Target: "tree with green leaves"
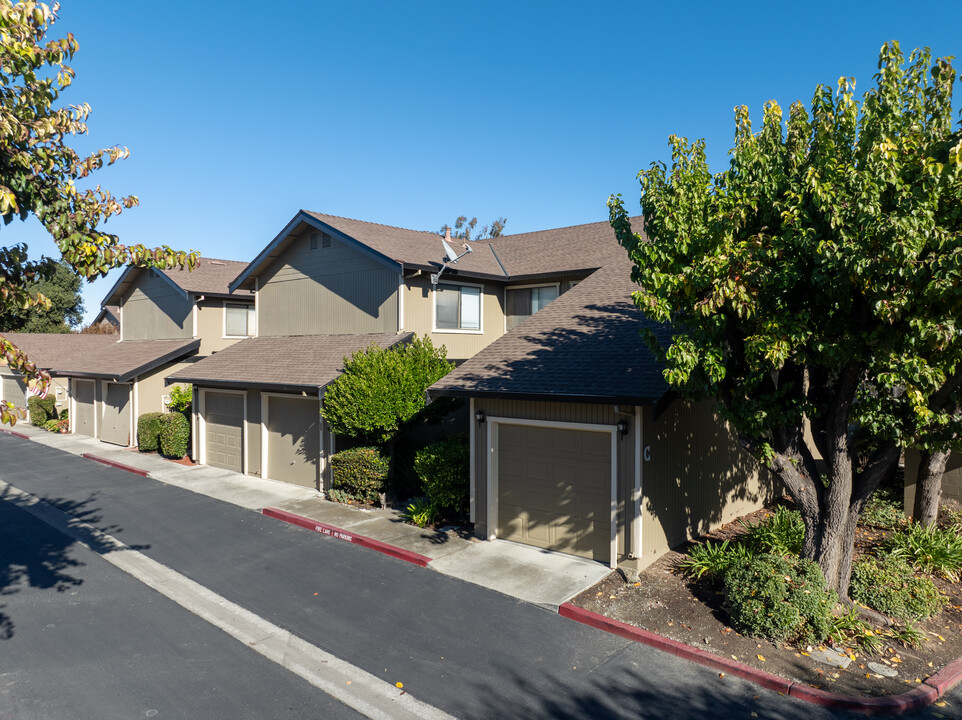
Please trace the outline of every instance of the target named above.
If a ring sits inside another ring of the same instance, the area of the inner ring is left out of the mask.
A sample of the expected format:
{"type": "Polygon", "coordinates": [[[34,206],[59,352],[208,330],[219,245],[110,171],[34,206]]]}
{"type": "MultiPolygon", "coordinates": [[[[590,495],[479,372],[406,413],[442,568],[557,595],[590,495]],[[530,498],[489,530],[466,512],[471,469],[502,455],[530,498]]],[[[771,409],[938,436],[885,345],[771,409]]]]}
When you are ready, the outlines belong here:
{"type": "Polygon", "coordinates": [[[650,318],[673,324],[675,331],[667,348],[649,339],[666,364],[668,383],[695,396],[716,398],[744,446],[779,478],[801,512],[806,529],[802,555],[819,563],[829,587],[847,598],[856,521],[882,477],[893,470],[903,445],[942,447],[958,420],[951,411],[961,385],[962,335],[958,320],[962,301],[962,134],[952,123],[952,88],[956,76],[949,59],[932,60],[928,50],[914,51],[906,67],[897,42],[882,46],[875,86],[857,101],[852,78],[841,78],[836,92],[822,84],[816,89],[809,114],[799,101],[792,105],[784,128],[780,106],[767,102],[761,132],[753,132],[747,108],[737,107],[735,140],[729,170],[710,173],[703,142],[671,136],[672,168],[657,163],[639,174],[646,236],[633,232],[620,197],[609,199],[612,226],[634,262],[635,302],[650,318]]]}
{"type": "Polygon", "coordinates": [[[438,234],[444,236],[447,230],[451,230],[451,237],[467,241],[498,237],[502,236],[507,220],[502,217],[495,220],[489,225],[482,226],[472,238],[478,221],[476,217],[469,219],[464,214],[457,218],[453,227],[446,224],[441,227],[438,234]]]}
{"type": "Polygon", "coordinates": [[[12,332],[41,333],[66,333],[79,326],[83,318],[84,306],[80,291],[82,279],[70,266],[61,261],[56,263],[53,276],[48,280],[31,283],[26,289],[32,294],[42,294],[49,303],[46,307],[40,306],[30,308],[26,311],[13,309],[0,315],[0,330],[12,332]]]}
{"type": "Polygon", "coordinates": [[[343,373],[325,389],[321,413],[334,433],[380,444],[389,442],[403,429],[411,424],[447,412],[451,404],[439,400],[427,406],[426,389],[455,368],[454,363],[446,360],[446,347],[435,348],[429,337],[424,336],[386,349],[374,345],[345,358],[343,373]]]}
{"type": "MultiPolygon", "coordinates": [[[[90,105],[61,105],[60,94],[73,82],[74,70],[67,64],[79,47],[74,35],[53,39],[47,37],[57,18],[59,3],[51,7],[31,1],[0,0],[0,216],[5,224],[35,216],[55,240],[63,260],[81,276],[90,279],[124,265],[194,268],[197,254],[174,251],[165,246],[151,250],[142,245],[124,246],[117,237],[100,230],[101,223],[138,203],[136,196],[116,198],[98,185],[90,186],[89,178],[92,172],[129,155],[126,148],[110,147],[83,157],[67,144],[68,137],[86,134],[90,105]]],[[[49,307],[50,302],[43,294],[30,290],[37,283],[54,279],[58,262],[53,257],[30,261],[25,243],[0,248],[0,314],[49,307]]],[[[0,358],[22,375],[30,386],[45,388],[49,378],[22,352],[0,334],[0,358]]],[[[0,421],[8,424],[17,421],[14,406],[0,402],[0,421]]]]}

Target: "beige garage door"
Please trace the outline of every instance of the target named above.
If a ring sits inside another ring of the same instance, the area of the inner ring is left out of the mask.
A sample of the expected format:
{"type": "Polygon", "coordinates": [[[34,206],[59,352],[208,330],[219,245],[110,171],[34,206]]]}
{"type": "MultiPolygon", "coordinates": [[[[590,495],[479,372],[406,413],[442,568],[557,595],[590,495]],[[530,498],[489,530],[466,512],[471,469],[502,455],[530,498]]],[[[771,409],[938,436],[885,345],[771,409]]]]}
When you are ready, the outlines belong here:
{"type": "Polygon", "coordinates": [[[604,432],[498,424],[498,537],[605,562],[610,560],[611,456],[611,434],[604,432]]]}
{"type": "Polygon", "coordinates": [[[243,427],[245,394],[205,392],[206,464],[243,473],[243,427]]]}
{"type": "Polygon", "coordinates": [[[72,386],[74,397],[74,415],[73,422],[74,432],[91,437],[95,437],[94,419],[95,415],[95,381],[88,381],[72,380],[72,386]]]}
{"type": "Polygon", "coordinates": [[[3,375],[1,380],[2,384],[1,392],[2,390],[2,399],[7,402],[13,403],[18,408],[26,408],[26,386],[19,377],[7,375],[3,375]]]}
{"type": "Polygon", "coordinates": [[[319,404],[317,399],[297,397],[267,396],[267,478],[314,488],[318,488],[318,463],[320,446],[319,435],[319,404]]]}
{"type": "Polygon", "coordinates": [[[105,396],[103,402],[103,411],[102,424],[100,430],[100,439],[106,442],[126,446],[130,444],[130,384],[107,383],[105,396]]]}

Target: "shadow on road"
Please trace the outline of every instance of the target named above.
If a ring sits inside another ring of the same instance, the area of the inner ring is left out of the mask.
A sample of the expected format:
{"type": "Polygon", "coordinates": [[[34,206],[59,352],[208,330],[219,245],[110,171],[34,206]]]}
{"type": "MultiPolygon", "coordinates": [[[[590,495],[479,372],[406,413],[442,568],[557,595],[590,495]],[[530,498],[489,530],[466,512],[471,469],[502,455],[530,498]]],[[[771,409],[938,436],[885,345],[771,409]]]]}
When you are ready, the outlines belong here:
{"type": "MultiPolygon", "coordinates": [[[[13,595],[25,587],[54,590],[60,594],[83,583],[77,574],[84,565],[71,550],[77,542],[24,510],[25,502],[9,489],[2,489],[0,493],[0,597],[13,595]]],[[[44,502],[82,522],[96,526],[101,520],[100,510],[94,506],[96,498],[92,495],[85,500],[79,501],[57,498],[43,498],[44,502]]],[[[75,526],[74,530],[82,537],[85,544],[98,554],[105,554],[116,550],[115,546],[106,543],[95,534],[82,526],[75,526]]],[[[7,612],[7,604],[0,604],[0,640],[10,639],[14,634],[14,622],[7,612]]],[[[113,535],[123,531],[119,526],[97,527],[100,531],[113,535]]]]}

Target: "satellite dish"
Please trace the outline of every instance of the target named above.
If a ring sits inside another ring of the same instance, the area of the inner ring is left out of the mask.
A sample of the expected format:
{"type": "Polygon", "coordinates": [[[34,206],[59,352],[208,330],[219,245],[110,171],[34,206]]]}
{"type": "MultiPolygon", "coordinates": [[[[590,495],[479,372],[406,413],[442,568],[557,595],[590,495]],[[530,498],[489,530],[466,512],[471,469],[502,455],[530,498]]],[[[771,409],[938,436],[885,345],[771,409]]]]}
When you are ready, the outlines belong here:
{"type": "Polygon", "coordinates": [[[457,262],[459,257],[455,251],[442,239],[442,244],[444,247],[446,259],[449,262],[457,262]]]}

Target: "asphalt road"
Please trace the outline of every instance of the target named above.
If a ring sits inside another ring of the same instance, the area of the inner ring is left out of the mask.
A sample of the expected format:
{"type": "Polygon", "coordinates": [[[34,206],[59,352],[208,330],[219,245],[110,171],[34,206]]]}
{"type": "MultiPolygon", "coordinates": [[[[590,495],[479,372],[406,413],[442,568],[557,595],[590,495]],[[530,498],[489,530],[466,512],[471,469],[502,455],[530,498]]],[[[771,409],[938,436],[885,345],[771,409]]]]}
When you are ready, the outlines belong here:
{"type": "MultiPolygon", "coordinates": [[[[844,717],[581,625],[494,592],[224,503],[13,437],[0,434],[0,479],[73,515],[216,594],[392,686],[399,682],[413,697],[457,718],[816,718],[844,717]]],[[[16,499],[0,497],[0,592],[17,591],[0,600],[10,636],[0,641],[4,670],[0,692],[0,717],[32,717],[21,708],[51,708],[35,717],[148,717],[235,717],[350,717],[353,711],[127,575],[106,565],[106,549],[85,550],[9,505],[16,499]],[[118,712],[70,712],[99,703],[117,703],[118,712]]],[[[952,695],[947,706],[923,711],[918,717],[953,717],[962,700],[952,695]]]]}

